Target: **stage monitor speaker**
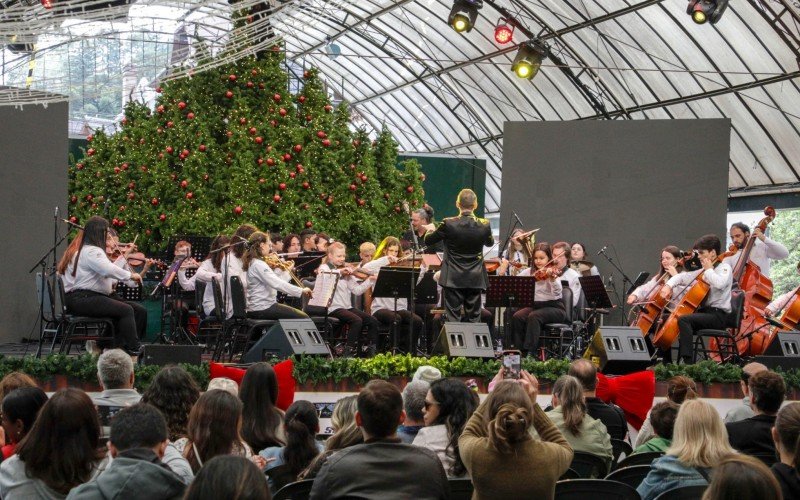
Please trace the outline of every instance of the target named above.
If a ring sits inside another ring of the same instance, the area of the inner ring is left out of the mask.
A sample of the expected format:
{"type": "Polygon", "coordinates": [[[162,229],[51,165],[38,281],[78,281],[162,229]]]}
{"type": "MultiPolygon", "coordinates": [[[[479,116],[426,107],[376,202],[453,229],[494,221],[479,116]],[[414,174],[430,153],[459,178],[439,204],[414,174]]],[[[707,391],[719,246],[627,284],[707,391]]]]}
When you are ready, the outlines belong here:
{"type": "Polygon", "coordinates": [[[143,352],[141,361],[143,365],[151,365],[164,366],[170,364],[184,363],[198,365],[201,363],[202,346],[188,345],[178,345],[150,344],[143,346],[143,352]]]}
{"type": "Polygon", "coordinates": [[[435,353],[453,357],[480,358],[494,358],[495,354],[491,336],[488,325],[484,323],[474,323],[446,322],[443,327],[439,336],[439,342],[435,349],[435,353]]]}
{"type": "Polygon", "coordinates": [[[584,357],[594,362],[604,374],[624,374],[644,370],[652,364],[651,355],[647,345],[647,341],[638,327],[603,326],[596,333],[589,347],[584,354],[584,357]]]}
{"type": "Polygon", "coordinates": [[[293,355],[318,355],[331,356],[330,349],[315,325],[310,319],[282,319],[268,330],[242,358],[241,363],[250,363],[259,362],[271,357],[286,358],[293,355]]]}
{"type": "Polygon", "coordinates": [[[800,357],[800,331],[778,331],[777,334],[765,350],[763,354],[769,356],[800,357]]]}
{"type": "Polygon", "coordinates": [[[778,368],[785,370],[796,369],[800,369],[800,356],[760,355],[752,358],[753,362],[761,363],[769,369],[774,370],[778,368]]]}

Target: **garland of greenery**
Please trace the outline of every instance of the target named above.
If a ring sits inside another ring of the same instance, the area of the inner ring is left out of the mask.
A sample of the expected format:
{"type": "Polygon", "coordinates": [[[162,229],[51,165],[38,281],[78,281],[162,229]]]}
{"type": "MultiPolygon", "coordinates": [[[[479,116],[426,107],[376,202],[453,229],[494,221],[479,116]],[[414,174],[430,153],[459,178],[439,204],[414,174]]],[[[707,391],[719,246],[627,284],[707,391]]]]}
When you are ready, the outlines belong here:
{"type": "MultiPolygon", "coordinates": [[[[427,358],[404,355],[380,354],[368,359],[354,358],[328,358],[303,356],[293,358],[295,379],[301,384],[319,384],[349,380],[361,385],[374,378],[385,379],[392,377],[411,377],[420,366],[429,365],[438,368],[444,376],[474,377],[490,380],[500,368],[500,361],[468,358],[449,358],[443,355],[427,358]]],[[[0,356],[0,378],[13,371],[21,371],[41,381],[60,375],[83,382],[96,382],[96,357],[89,355],[73,357],[60,354],[54,354],[41,358],[0,356]]],[[[685,375],[702,384],[721,383],[734,383],[741,380],[741,368],[735,365],[721,365],[711,361],[703,361],[693,365],[656,365],[655,372],[657,381],[665,381],[676,375],[685,375]]],[[[552,382],[567,372],[569,364],[567,360],[552,359],[543,362],[530,358],[525,358],[522,363],[523,367],[542,381],[552,382]]],[[[136,388],[141,391],[147,388],[160,367],[137,365],[135,369],[136,388]]],[[[181,364],[192,376],[201,388],[206,388],[209,380],[209,366],[207,362],[200,365],[181,364]]],[[[775,371],[782,374],[789,389],[800,389],[800,369],[784,370],[778,367],[775,371]]]]}

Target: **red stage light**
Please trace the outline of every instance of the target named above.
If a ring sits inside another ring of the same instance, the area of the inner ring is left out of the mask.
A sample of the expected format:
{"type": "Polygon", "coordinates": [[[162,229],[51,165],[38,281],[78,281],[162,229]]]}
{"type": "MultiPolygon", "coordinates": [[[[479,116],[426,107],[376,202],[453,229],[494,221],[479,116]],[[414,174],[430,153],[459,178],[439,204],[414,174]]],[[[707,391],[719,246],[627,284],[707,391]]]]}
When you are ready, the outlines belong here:
{"type": "Polygon", "coordinates": [[[505,20],[501,19],[496,26],[494,34],[495,39],[498,44],[506,44],[512,41],[513,33],[513,28],[505,24],[505,20]]]}

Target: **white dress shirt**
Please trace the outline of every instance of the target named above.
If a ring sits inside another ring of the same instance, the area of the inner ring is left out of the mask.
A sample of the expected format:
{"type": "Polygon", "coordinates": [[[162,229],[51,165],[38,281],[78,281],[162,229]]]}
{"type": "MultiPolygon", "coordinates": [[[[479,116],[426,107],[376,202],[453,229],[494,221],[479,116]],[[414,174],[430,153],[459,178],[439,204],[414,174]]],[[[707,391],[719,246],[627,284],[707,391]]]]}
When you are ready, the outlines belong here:
{"type": "Polygon", "coordinates": [[[194,291],[196,288],[196,273],[190,277],[186,276],[187,269],[179,269],[177,273],[179,284],[182,289],[186,291],[194,291]]]}
{"type": "MultiPolygon", "coordinates": [[[[552,281],[548,279],[537,281],[532,280],[534,287],[534,302],[557,301],[562,299],[562,292],[563,288],[560,277],[552,281]]],[[[531,268],[527,268],[520,272],[517,276],[531,276],[531,268]]]]}
{"type": "Polygon", "coordinates": [[[62,279],[66,293],[76,290],[88,290],[108,295],[112,293],[118,280],[129,280],[132,273],[112,263],[106,254],[104,249],[89,245],[84,245],[68,266],[62,279]],[[76,258],[80,255],[75,276],[72,276],[76,258]]]}
{"type": "MultiPolygon", "coordinates": [[[[769,277],[771,264],[769,259],[778,260],[782,260],[788,258],[789,252],[785,246],[765,236],[764,242],[757,238],[751,251],[749,258],[751,262],[759,266],[760,270],[765,276],[769,277]]],[[[726,258],[724,260],[732,269],[735,268],[742,254],[741,250],[734,255],[726,258]]]]}
{"type": "Polygon", "coordinates": [[[567,269],[563,271],[559,281],[566,281],[573,294],[573,307],[577,307],[580,298],[580,294],[582,290],[581,285],[579,279],[581,276],[578,272],[573,269],[568,267],[567,269]]]}
{"type": "Polygon", "coordinates": [[[300,297],[302,293],[303,289],[286,281],[283,277],[279,275],[262,260],[252,260],[247,271],[247,311],[260,311],[268,309],[277,302],[277,292],[280,291],[292,297],[300,297]]]}
{"type": "Polygon", "coordinates": [[[339,279],[330,305],[328,309],[329,313],[341,309],[349,309],[353,308],[352,299],[351,295],[361,295],[372,286],[373,281],[368,279],[359,284],[353,275],[341,276],[340,269],[333,269],[329,262],[327,269],[323,267],[320,272],[332,272],[340,274],[340,279],[339,279]]]}
{"type": "Polygon", "coordinates": [[[202,263],[193,277],[193,282],[196,287],[196,281],[206,283],[202,301],[203,314],[210,315],[215,307],[213,294],[213,290],[211,282],[213,278],[217,279],[219,283],[222,283],[223,277],[222,273],[217,271],[214,267],[212,261],[209,259],[205,259],[202,263]]]}
{"type": "MultiPolygon", "coordinates": [[[[659,283],[659,276],[655,276],[644,284],[636,288],[630,295],[635,296],[637,303],[646,300],[659,283]]],[[[672,290],[672,295],[670,301],[666,306],[666,309],[671,310],[677,305],[691,286],[680,285],[672,290]]],[[[679,273],[677,276],[683,273],[679,273]]]]}
{"type": "MultiPolygon", "coordinates": [[[[395,311],[395,302],[393,298],[387,297],[373,297],[371,308],[372,315],[373,314],[380,310],[385,309],[391,311],[395,311]]],[[[385,256],[378,259],[375,259],[362,266],[362,269],[366,271],[370,274],[380,274],[380,268],[389,264],[389,258],[385,256]]],[[[396,311],[408,310],[408,302],[406,298],[399,298],[397,300],[396,311]]],[[[375,281],[369,280],[364,280],[370,282],[370,287],[374,286],[375,281]]]]}
{"type": "Polygon", "coordinates": [[[702,278],[710,287],[709,293],[701,307],[712,307],[721,309],[727,312],[731,312],[732,270],[730,266],[724,260],[711,269],[705,270],[701,269],[696,271],[680,273],[668,280],[667,284],[673,291],[678,287],[684,287],[688,289],[698,275],[702,272],[702,278]]]}

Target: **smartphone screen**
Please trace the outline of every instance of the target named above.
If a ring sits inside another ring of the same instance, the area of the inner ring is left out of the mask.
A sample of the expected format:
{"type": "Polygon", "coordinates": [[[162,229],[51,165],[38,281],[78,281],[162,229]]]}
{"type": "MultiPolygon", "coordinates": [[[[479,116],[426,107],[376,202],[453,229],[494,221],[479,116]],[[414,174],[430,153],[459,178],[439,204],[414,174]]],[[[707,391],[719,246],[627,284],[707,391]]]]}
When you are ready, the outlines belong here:
{"type": "Polygon", "coordinates": [[[504,351],[503,356],[503,366],[504,370],[503,375],[505,379],[520,379],[521,363],[521,351],[513,350],[511,351],[504,351]]]}

